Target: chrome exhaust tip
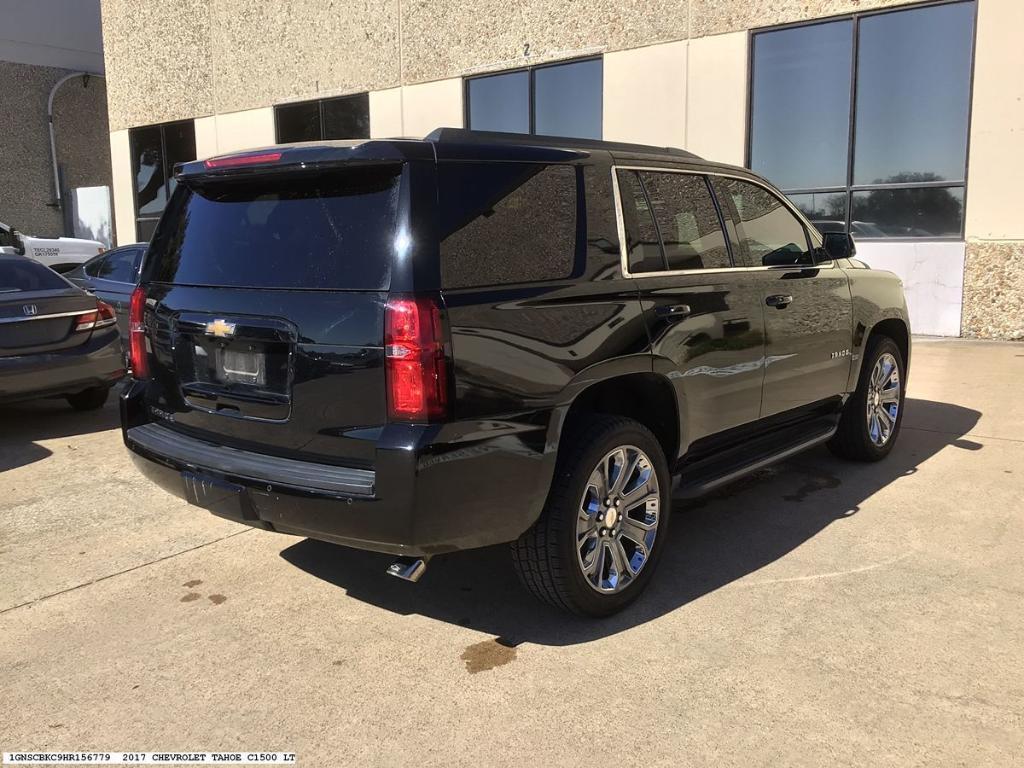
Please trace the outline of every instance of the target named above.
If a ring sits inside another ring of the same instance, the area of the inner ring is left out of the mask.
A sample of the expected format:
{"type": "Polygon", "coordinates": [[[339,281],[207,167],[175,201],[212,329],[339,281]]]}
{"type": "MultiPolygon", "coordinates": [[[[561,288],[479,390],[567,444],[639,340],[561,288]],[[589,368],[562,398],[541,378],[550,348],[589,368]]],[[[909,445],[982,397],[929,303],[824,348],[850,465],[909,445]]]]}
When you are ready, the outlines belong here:
{"type": "Polygon", "coordinates": [[[416,558],[405,556],[400,556],[386,570],[386,574],[411,582],[417,582],[425,572],[429,558],[416,558]]]}

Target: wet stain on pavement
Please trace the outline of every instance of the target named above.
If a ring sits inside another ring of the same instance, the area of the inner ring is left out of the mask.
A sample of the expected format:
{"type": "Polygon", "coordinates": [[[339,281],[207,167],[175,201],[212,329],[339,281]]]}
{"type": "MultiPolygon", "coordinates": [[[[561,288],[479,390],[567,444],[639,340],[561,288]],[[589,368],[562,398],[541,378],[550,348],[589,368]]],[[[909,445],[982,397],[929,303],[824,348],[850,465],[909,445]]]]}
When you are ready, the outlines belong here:
{"type": "Polygon", "coordinates": [[[834,489],[841,485],[840,479],[827,473],[802,468],[797,470],[808,478],[794,493],[784,495],[783,500],[800,503],[804,501],[809,495],[820,491],[834,489]]]}
{"type": "Polygon", "coordinates": [[[194,592],[190,592],[180,598],[180,602],[186,603],[187,602],[192,602],[201,598],[201,594],[194,592]]]}
{"type": "Polygon", "coordinates": [[[220,594],[212,594],[207,597],[213,605],[219,605],[223,603],[227,600],[227,596],[220,594]]]}
{"type": "Polygon", "coordinates": [[[469,673],[474,674],[492,669],[509,663],[515,659],[517,655],[516,645],[501,637],[484,641],[468,646],[463,652],[460,657],[464,662],[469,673]]]}
{"type": "Polygon", "coordinates": [[[197,579],[193,579],[186,582],[181,586],[188,588],[193,588],[201,584],[202,584],[202,580],[197,579]]]}

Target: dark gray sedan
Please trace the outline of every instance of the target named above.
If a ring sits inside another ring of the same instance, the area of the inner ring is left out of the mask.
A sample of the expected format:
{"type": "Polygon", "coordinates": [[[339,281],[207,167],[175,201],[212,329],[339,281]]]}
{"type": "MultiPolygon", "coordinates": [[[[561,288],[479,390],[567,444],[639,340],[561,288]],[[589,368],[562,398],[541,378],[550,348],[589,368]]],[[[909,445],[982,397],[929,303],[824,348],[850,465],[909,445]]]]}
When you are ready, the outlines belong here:
{"type": "Polygon", "coordinates": [[[107,399],[110,389],[125,373],[124,359],[113,306],[83,290],[35,260],[19,255],[0,254],[0,403],[49,397],[65,398],[76,409],[89,410],[101,407],[107,399]]]}

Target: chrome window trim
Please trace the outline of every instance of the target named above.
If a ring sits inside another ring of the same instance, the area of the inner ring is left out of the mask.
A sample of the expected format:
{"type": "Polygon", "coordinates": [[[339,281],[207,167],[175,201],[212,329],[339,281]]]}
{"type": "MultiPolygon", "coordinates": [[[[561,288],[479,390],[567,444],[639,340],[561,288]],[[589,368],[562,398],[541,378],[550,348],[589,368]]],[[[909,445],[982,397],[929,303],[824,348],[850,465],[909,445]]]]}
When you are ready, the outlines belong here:
{"type": "Polygon", "coordinates": [[[781,201],[803,226],[811,245],[810,233],[814,231],[813,226],[788,198],[761,180],[743,175],[719,171],[676,168],[656,166],[620,165],[613,163],[611,167],[612,184],[619,241],[620,267],[624,278],[633,278],[693,275],[780,270],[807,269],[828,269],[837,267],[834,259],[809,266],[791,265],[769,266],[735,266],[727,268],[670,270],[658,270],[649,272],[633,273],[629,272],[622,201],[617,174],[617,170],[661,172],[737,179],[760,187],[781,201]]]}
{"type": "Polygon", "coordinates": [[[22,317],[0,318],[0,324],[5,324],[28,321],[69,317],[84,315],[96,312],[96,309],[86,309],[88,310],[73,311],[43,315],[26,316],[22,317]]]}

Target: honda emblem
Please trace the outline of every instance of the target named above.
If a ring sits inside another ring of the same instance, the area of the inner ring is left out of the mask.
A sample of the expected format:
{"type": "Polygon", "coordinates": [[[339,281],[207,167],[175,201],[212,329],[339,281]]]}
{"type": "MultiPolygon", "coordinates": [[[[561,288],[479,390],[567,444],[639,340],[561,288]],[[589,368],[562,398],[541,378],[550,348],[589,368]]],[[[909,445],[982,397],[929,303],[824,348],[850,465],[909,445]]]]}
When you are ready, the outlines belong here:
{"type": "Polygon", "coordinates": [[[27,304],[22,306],[23,312],[26,316],[34,316],[38,314],[38,309],[36,305],[32,304],[27,304]]]}

